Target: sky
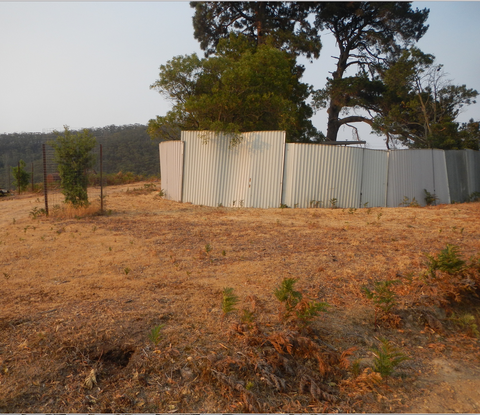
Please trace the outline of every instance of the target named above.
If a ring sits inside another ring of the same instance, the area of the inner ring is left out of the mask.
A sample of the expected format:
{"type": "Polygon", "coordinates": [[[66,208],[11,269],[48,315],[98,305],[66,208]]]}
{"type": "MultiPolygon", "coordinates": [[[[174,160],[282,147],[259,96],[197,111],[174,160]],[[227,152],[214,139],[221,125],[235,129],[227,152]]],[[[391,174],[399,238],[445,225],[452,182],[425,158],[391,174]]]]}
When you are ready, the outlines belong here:
{"type": "MultiPolygon", "coordinates": [[[[72,129],[93,128],[111,125],[147,124],[149,119],[166,114],[172,104],[149,86],[158,79],[160,66],[175,56],[195,53],[204,56],[193,35],[192,18],[194,11],[186,2],[6,2],[0,1],[0,133],[29,132],[46,132],[62,129],[66,124],[72,129]]],[[[413,2],[413,8],[430,8],[429,29],[417,45],[422,51],[435,55],[438,63],[442,63],[452,83],[458,85],[463,84],[480,92],[480,1],[455,2],[451,1],[413,2]]],[[[302,81],[322,89],[330,70],[334,70],[336,50],[332,35],[323,34],[321,58],[311,63],[306,60],[301,61],[307,67],[302,81]]],[[[384,139],[370,133],[369,127],[365,126],[359,129],[361,139],[367,141],[367,147],[385,149],[384,139]]],[[[472,118],[480,121],[480,102],[469,107],[457,120],[464,122],[472,118]]],[[[319,111],[313,118],[314,127],[326,133],[326,111],[319,111]]],[[[351,140],[353,136],[349,128],[340,130],[338,140],[351,140]]]]}

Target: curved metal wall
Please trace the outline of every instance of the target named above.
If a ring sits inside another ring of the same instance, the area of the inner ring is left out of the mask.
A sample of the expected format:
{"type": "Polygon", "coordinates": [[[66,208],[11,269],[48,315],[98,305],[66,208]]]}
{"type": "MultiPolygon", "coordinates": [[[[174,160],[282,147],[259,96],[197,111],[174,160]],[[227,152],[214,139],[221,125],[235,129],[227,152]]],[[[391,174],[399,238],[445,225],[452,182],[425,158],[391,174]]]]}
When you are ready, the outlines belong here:
{"type": "Polygon", "coordinates": [[[341,208],[360,207],[398,207],[408,198],[409,203],[414,199],[421,205],[425,205],[425,190],[438,196],[438,203],[449,203],[453,200],[464,201],[474,192],[480,192],[480,152],[471,150],[449,151],[425,149],[388,151],[314,144],[285,143],[285,133],[278,131],[244,133],[239,144],[231,146],[229,137],[217,132],[182,132],[182,142],[160,143],[162,185],[169,198],[202,205],[215,206],[273,208],[282,204],[291,207],[329,207],[333,204],[341,208]],[[184,155],[179,154],[179,145],[184,145],[184,155]],[[181,179],[183,170],[183,189],[181,179]]]}

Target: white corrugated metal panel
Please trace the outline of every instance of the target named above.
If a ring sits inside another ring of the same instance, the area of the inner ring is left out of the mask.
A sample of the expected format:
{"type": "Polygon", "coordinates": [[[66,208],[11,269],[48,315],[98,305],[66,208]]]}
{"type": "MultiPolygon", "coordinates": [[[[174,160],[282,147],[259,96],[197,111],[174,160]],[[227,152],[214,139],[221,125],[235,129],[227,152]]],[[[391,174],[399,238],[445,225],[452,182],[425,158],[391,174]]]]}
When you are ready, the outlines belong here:
{"type": "Polygon", "coordinates": [[[436,204],[447,204],[451,203],[448,183],[448,179],[446,162],[445,151],[437,149],[432,150],[433,165],[434,189],[434,193],[437,198],[436,204]]]}
{"type": "Polygon", "coordinates": [[[434,172],[434,155],[433,150],[423,149],[417,150],[395,150],[390,152],[389,163],[389,170],[387,194],[387,207],[397,207],[403,203],[406,197],[410,203],[414,198],[419,205],[425,206],[425,189],[432,194],[435,193],[434,172]]]}
{"type": "Polygon", "coordinates": [[[366,206],[371,207],[386,207],[387,197],[387,190],[388,168],[389,155],[388,151],[364,149],[363,158],[362,188],[361,193],[360,207],[366,206]]]}
{"type": "Polygon", "coordinates": [[[299,207],[303,208],[315,206],[322,207],[329,207],[333,204],[340,208],[358,207],[360,203],[360,196],[363,155],[363,149],[334,146],[309,144],[288,144],[285,163],[283,203],[290,207],[299,207]]]}
{"type": "Polygon", "coordinates": [[[167,141],[159,144],[160,169],[161,171],[161,185],[162,189],[165,193],[165,197],[170,200],[181,202],[182,200],[183,163],[183,155],[184,143],[180,141],[167,141]]]}
{"type": "Polygon", "coordinates": [[[279,206],[281,201],[281,191],[283,172],[285,133],[280,131],[243,133],[241,143],[232,147],[228,136],[220,133],[191,131],[182,133],[182,140],[185,144],[184,187],[183,201],[210,206],[238,206],[266,208],[279,206]]]}

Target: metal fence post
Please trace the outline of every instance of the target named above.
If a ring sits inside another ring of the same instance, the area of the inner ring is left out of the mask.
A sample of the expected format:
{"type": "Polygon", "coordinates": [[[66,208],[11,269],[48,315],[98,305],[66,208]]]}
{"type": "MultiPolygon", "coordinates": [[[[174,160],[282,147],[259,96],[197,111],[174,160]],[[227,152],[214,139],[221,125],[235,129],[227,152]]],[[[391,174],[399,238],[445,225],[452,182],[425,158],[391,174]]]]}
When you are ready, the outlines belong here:
{"type": "Polygon", "coordinates": [[[46,149],[45,144],[42,144],[43,154],[43,168],[44,188],[45,209],[45,210],[47,217],[49,213],[48,208],[48,200],[47,181],[47,175],[46,156],[46,149]]]}
{"type": "Polygon", "coordinates": [[[100,189],[101,195],[100,193],[101,207],[101,211],[102,215],[104,211],[104,207],[103,200],[104,200],[103,195],[103,148],[101,143],[100,145],[100,189]]]}

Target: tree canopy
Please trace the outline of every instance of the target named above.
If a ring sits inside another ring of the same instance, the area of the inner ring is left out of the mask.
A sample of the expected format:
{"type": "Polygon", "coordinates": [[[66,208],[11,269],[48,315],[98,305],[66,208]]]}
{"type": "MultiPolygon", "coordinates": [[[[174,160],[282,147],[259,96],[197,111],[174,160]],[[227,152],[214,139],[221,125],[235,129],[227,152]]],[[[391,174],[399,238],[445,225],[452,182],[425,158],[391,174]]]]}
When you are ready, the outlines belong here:
{"type": "Polygon", "coordinates": [[[427,20],[430,10],[413,8],[411,2],[190,2],[191,7],[195,9],[193,20],[194,34],[206,56],[203,60],[196,55],[176,57],[160,68],[160,78],[152,87],[173,101],[173,108],[166,115],[149,121],[149,135],[164,139],[177,138],[182,129],[236,132],[266,129],[287,129],[287,141],[336,141],[340,127],[360,122],[368,123],[377,134],[386,135],[387,147],[395,141],[410,147],[475,148],[477,131],[475,121],[460,126],[456,120],[462,107],[473,103],[478,93],[464,85],[456,86],[447,81],[441,65],[435,64],[433,56],[423,53],[414,47],[428,29],[427,20]],[[322,32],[333,35],[338,49],[335,65],[325,87],[317,91],[299,81],[305,68],[296,64],[296,59],[300,54],[312,59],[320,56],[322,32]],[[310,121],[314,109],[327,109],[327,136],[317,132],[310,121]]]}
{"type": "Polygon", "coordinates": [[[299,81],[304,69],[296,65],[295,58],[288,53],[271,46],[269,42],[258,46],[243,35],[230,34],[229,39],[222,39],[218,42],[216,55],[201,60],[196,54],[176,57],[160,67],[160,77],[151,87],[165,96],[173,102],[173,108],[164,116],[149,121],[149,131],[150,135],[166,139],[166,131],[179,130],[208,130],[235,133],[260,130],[286,130],[288,141],[306,141],[319,136],[309,119],[314,111],[305,103],[312,89],[299,81]]]}
{"type": "Polygon", "coordinates": [[[463,85],[455,85],[451,84],[441,64],[436,64],[433,56],[425,54],[415,48],[403,52],[400,58],[384,66],[385,70],[380,71],[384,89],[382,100],[378,102],[377,114],[374,118],[374,132],[387,135],[387,141],[396,140],[409,147],[453,149],[470,148],[478,149],[478,139],[475,141],[475,124],[473,120],[468,124],[461,126],[455,121],[464,106],[475,103],[478,92],[463,85]]]}
{"type": "Polygon", "coordinates": [[[316,27],[321,31],[328,31],[332,33],[336,41],[338,52],[336,67],[324,90],[317,93],[316,105],[320,108],[327,108],[328,119],[326,140],[336,141],[339,128],[343,125],[355,122],[366,122],[371,124],[370,118],[355,115],[340,117],[351,109],[373,110],[382,86],[375,77],[378,65],[388,59],[399,55],[403,49],[421,38],[429,27],[425,25],[429,10],[412,10],[409,2],[320,2],[316,9],[316,27]],[[346,76],[346,70],[354,66],[358,71],[355,76],[346,76]]]}
{"type": "Polygon", "coordinates": [[[265,44],[268,40],[272,46],[289,52],[296,55],[303,54],[309,58],[313,57],[318,58],[321,47],[320,37],[315,27],[308,19],[313,4],[306,2],[265,2],[190,2],[191,7],[196,10],[193,18],[194,36],[200,43],[202,50],[206,51],[206,55],[214,54],[220,39],[229,39],[230,33],[241,34],[257,45],[265,44]]]}

